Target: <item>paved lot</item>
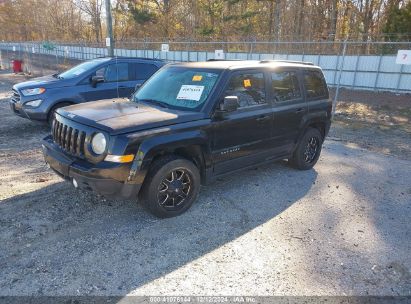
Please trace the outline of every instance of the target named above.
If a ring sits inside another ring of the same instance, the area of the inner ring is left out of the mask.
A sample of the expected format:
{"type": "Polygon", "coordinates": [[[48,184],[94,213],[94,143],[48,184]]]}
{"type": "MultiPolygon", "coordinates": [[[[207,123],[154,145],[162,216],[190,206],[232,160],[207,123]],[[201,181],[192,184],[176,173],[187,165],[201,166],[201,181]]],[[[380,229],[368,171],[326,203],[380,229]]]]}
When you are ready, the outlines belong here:
{"type": "Polygon", "coordinates": [[[411,161],[366,151],[351,144],[327,140],[320,160],[314,170],[304,172],[296,171],[281,163],[247,171],[219,181],[202,189],[199,199],[188,213],[176,218],[159,220],[146,213],[136,202],[107,200],[89,193],[78,192],[49,171],[43,163],[40,148],[40,140],[47,132],[47,127],[11,115],[5,98],[10,84],[4,74],[0,77],[0,169],[0,295],[160,295],[411,295],[411,224],[411,161]]]}

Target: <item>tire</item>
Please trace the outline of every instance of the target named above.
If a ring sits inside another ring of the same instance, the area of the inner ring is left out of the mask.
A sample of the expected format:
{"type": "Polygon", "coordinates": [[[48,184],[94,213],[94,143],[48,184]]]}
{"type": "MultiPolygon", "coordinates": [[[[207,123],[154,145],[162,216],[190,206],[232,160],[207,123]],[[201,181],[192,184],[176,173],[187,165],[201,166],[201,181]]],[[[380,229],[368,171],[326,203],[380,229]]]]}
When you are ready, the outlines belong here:
{"type": "Polygon", "coordinates": [[[167,218],[177,216],[188,210],[196,199],[199,191],[201,182],[199,170],[191,161],[174,155],[168,155],[160,158],[153,163],[145,179],[140,196],[143,206],[151,213],[157,217],[162,218],[167,218]]]}
{"type": "Polygon", "coordinates": [[[51,127],[54,119],[56,110],[63,107],[67,106],[72,105],[72,103],[64,102],[56,104],[52,107],[48,114],[47,121],[49,126],[51,127]]]}
{"type": "Polygon", "coordinates": [[[289,164],[293,167],[300,170],[308,170],[312,168],[317,162],[319,158],[321,151],[323,140],[323,138],[319,130],[315,128],[309,128],[300,140],[292,156],[289,160],[289,164]]]}

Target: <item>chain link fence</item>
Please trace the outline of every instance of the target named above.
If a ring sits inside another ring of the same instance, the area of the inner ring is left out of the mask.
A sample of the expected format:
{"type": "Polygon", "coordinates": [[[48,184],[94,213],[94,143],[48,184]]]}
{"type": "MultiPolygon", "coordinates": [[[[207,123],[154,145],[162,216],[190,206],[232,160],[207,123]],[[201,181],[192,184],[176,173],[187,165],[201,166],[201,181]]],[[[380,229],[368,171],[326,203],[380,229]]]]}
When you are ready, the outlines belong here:
{"type": "MultiPolygon", "coordinates": [[[[411,42],[366,42],[344,41],[288,42],[226,41],[227,42],[151,41],[144,40],[142,41],[122,41],[116,42],[115,56],[122,56],[152,58],[162,59],[169,62],[190,61],[202,61],[215,58],[214,50],[223,50],[226,59],[261,60],[286,60],[309,61],[322,67],[330,87],[352,89],[361,89],[375,91],[389,91],[397,93],[411,93],[411,66],[399,65],[395,63],[397,51],[401,49],[411,49],[411,42]],[[162,52],[160,46],[166,42],[169,47],[169,52],[162,52]]],[[[100,43],[29,42],[25,43],[9,42],[2,42],[0,46],[0,62],[3,68],[10,68],[12,59],[18,59],[23,61],[24,71],[29,74],[42,75],[63,70],[79,62],[107,55],[107,51],[104,45],[100,43]]]]}
{"type": "MultiPolygon", "coordinates": [[[[400,65],[395,63],[398,50],[411,49],[411,42],[331,41],[296,42],[232,41],[218,42],[129,40],[115,42],[115,56],[153,58],[162,59],[168,62],[203,61],[215,58],[215,50],[223,50],[225,59],[240,60],[291,60],[312,62],[323,69],[334,102],[355,103],[377,100],[398,100],[409,99],[411,92],[411,65],[400,65]],[[163,44],[168,44],[168,52],[161,51],[163,44]]],[[[82,61],[104,56],[108,54],[106,47],[101,43],[72,43],[56,42],[0,42],[0,65],[6,69],[11,69],[11,61],[15,59],[22,60],[25,73],[35,76],[51,74],[64,70],[82,61]]]]}

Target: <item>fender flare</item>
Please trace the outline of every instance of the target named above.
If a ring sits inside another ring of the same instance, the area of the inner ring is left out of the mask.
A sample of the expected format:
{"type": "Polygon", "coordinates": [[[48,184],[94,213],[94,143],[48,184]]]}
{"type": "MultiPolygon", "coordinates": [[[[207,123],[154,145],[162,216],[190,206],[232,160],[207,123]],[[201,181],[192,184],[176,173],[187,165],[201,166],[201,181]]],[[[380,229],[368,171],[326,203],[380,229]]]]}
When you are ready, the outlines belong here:
{"type": "Polygon", "coordinates": [[[310,125],[314,123],[324,123],[326,128],[327,122],[329,119],[327,112],[323,111],[324,112],[316,112],[305,115],[301,121],[299,129],[300,131],[295,143],[297,144],[298,143],[308,127],[310,125]]]}
{"type": "Polygon", "coordinates": [[[205,164],[209,161],[210,155],[208,140],[206,135],[203,131],[195,130],[193,131],[188,131],[179,133],[175,133],[152,137],[145,140],[141,143],[133,161],[130,170],[128,181],[129,182],[141,183],[144,179],[150,167],[152,161],[157,154],[164,152],[171,152],[178,148],[183,148],[187,146],[198,145],[203,147],[207,150],[202,149],[204,161],[205,164]]]}

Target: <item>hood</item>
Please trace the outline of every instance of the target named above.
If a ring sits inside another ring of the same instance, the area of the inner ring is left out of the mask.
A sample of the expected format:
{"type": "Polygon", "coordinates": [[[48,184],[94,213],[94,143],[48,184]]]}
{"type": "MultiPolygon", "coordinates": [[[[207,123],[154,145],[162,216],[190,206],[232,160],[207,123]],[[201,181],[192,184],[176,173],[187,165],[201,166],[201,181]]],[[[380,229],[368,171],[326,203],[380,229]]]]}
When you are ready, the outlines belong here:
{"type": "Polygon", "coordinates": [[[64,79],[60,79],[56,78],[51,75],[47,75],[49,76],[45,76],[31,79],[31,80],[19,83],[13,86],[13,88],[19,90],[38,87],[51,88],[57,87],[61,87],[67,84],[69,81],[64,79]]]}
{"type": "Polygon", "coordinates": [[[67,118],[108,132],[114,135],[117,134],[143,130],[196,120],[204,118],[204,113],[199,112],[183,111],[158,107],[140,103],[140,104],[123,99],[110,99],[79,104],[59,109],[57,113],[67,118]]]}

